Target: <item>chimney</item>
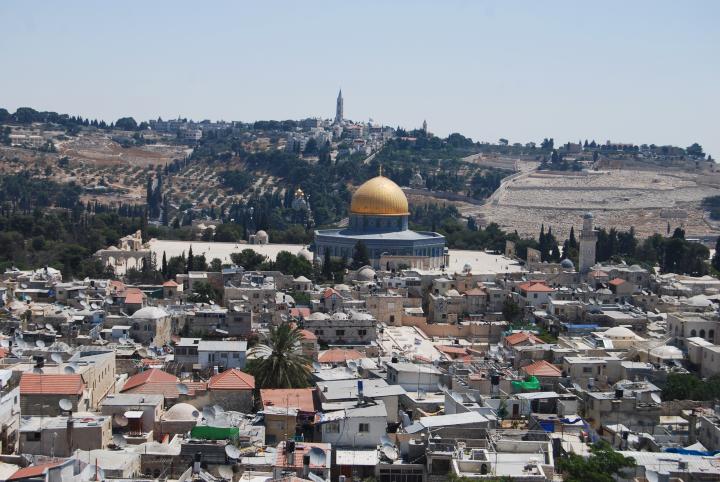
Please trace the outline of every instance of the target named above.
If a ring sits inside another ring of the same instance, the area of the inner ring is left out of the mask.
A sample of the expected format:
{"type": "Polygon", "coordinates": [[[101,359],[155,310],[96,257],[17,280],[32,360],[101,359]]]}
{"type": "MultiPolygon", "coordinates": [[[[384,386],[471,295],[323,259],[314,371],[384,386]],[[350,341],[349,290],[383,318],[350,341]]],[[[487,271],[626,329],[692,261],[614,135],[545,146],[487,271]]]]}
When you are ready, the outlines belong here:
{"type": "Polygon", "coordinates": [[[358,404],[362,404],[363,400],[363,380],[357,380],[357,388],[358,404]]]}
{"type": "Polygon", "coordinates": [[[697,417],[696,410],[692,409],[688,418],[689,427],[688,430],[688,444],[690,445],[696,443],[697,439],[696,438],[696,421],[697,417]]]}

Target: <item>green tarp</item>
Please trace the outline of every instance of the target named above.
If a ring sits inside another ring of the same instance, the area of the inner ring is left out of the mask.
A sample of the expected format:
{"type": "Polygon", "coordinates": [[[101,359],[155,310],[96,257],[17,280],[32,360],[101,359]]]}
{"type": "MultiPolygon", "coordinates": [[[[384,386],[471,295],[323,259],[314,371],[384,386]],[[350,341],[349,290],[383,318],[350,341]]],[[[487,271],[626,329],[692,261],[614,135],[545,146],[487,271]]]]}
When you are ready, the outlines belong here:
{"type": "Polygon", "coordinates": [[[236,427],[223,427],[201,426],[197,426],[191,429],[191,437],[196,439],[215,440],[237,439],[239,435],[239,429],[236,427]]]}
{"type": "Polygon", "coordinates": [[[514,389],[519,391],[528,390],[540,390],[540,383],[538,379],[534,376],[529,376],[525,380],[521,381],[512,381],[511,384],[514,389]]]}

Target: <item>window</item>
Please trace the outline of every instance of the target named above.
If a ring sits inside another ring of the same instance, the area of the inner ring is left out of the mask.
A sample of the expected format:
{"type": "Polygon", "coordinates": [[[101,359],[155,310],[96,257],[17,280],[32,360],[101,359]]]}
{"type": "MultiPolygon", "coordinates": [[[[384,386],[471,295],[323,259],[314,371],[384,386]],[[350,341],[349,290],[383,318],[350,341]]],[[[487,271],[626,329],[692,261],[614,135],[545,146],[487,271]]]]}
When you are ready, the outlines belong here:
{"type": "Polygon", "coordinates": [[[41,439],[41,432],[28,432],[24,435],[26,435],[26,440],[29,441],[40,441],[41,439]]]}
{"type": "Polygon", "coordinates": [[[703,329],[701,329],[699,333],[699,335],[701,338],[705,338],[705,330],[703,329]]]}
{"type": "Polygon", "coordinates": [[[695,329],[692,329],[690,333],[691,338],[692,337],[696,337],[697,335],[697,333],[695,329]]]}
{"type": "Polygon", "coordinates": [[[232,355],[233,359],[239,359],[239,353],[233,353],[232,355]]]}
{"type": "Polygon", "coordinates": [[[358,432],[361,433],[368,433],[370,430],[369,423],[360,423],[358,428],[358,432]]]}
{"type": "Polygon", "coordinates": [[[326,433],[339,433],[339,424],[336,422],[332,422],[325,425],[326,429],[325,430],[326,433]]]}
{"type": "Polygon", "coordinates": [[[345,332],[345,330],[336,330],[336,336],[344,336],[345,332]]]}
{"type": "Polygon", "coordinates": [[[592,373],[592,367],[583,367],[583,373],[592,373]]]}
{"type": "Polygon", "coordinates": [[[361,336],[366,336],[367,334],[367,330],[365,329],[362,329],[358,330],[358,335],[361,336]]]}
{"type": "Polygon", "coordinates": [[[323,334],[323,330],[319,329],[314,330],[314,332],[316,335],[321,335],[323,334]]]}

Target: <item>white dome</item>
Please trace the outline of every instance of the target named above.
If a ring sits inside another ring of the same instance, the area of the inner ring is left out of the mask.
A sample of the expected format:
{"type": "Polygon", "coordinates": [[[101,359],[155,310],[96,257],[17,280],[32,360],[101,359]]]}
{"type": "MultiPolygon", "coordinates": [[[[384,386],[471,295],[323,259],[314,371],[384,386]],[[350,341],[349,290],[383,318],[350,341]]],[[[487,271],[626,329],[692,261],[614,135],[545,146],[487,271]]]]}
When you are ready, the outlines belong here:
{"type": "Polygon", "coordinates": [[[348,315],[342,312],[335,312],[331,317],[332,320],[349,320],[348,315]]]}
{"type": "Polygon", "coordinates": [[[376,275],[375,269],[374,271],[370,266],[365,266],[358,270],[357,275],[357,279],[360,281],[373,281],[376,275]]]}
{"type": "Polygon", "coordinates": [[[326,320],[330,319],[330,316],[324,313],[319,312],[315,312],[311,314],[305,319],[310,320],[326,320]]]}
{"type": "Polygon", "coordinates": [[[692,297],[691,297],[686,300],[687,304],[694,307],[707,307],[712,305],[712,301],[709,300],[706,296],[702,295],[697,295],[692,297]]]}
{"type": "Polygon", "coordinates": [[[660,358],[665,359],[684,359],[683,351],[678,348],[673,346],[666,345],[664,346],[660,346],[655,348],[650,351],[650,355],[660,358]]]}
{"type": "Polygon", "coordinates": [[[308,249],[304,248],[302,248],[302,249],[298,251],[297,256],[305,259],[311,262],[313,261],[313,254],[308,249]]]}
{"type": "Polygon", "coordinates": [[[638,336],[631,330],[625,327],[613,327],[604,332],[605,337],[610,338],[618,339],[622,339],[629,338],[634,339],[638,336]]]}
{"type": "Polygon", "coordinates": [[[267,232],[263,230],[260,230],[256,232],[256,237],[262,237],[267,238],[268,236],[267,232]]]}
{"type": "Polygon", "coordinates": [[[191,405],[187,403],[178,403],[174,405],[162,415],[162,420],[171,421],[182,421],[197,420],[199,413],[193,417],[193,412],[199,412],[196,408],[191,405]]]}
{"type": "Polygon", "coordinates": [[[137,319],[159,319],[170,315],[163,309],[158,307],[149,306],[141,309],[135,312],[130,318],[137,319]]]}

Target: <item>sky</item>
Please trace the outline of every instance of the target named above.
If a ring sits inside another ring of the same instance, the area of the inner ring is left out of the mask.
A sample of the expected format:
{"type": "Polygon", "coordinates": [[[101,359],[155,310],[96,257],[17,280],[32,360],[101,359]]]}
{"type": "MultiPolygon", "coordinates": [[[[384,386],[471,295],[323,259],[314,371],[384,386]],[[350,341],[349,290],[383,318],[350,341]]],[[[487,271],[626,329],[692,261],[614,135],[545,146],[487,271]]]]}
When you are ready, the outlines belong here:
{"type": "Polygon", "coordinates": [[[219,120],[298,119],[312,116],[333,117],[338,88],[343,88],[346,118],[409,128],[419,127],[426,118],[429,130],[439,136],[457,131],[476,140],[494,142],[501,138],[523,143],[553,137],[558,142],[586,140],[685,145],[698,142],[714,157],[720,157],[720,132],[717,121],[720,108],[720,2],[716,1],[441,1],[211,1],[127,1],[123,2],[2,0],[0,8],[0,106],[12,111],[22,106],[108,120],[130,115],[139,121],[160,116],[219,120]]]}

